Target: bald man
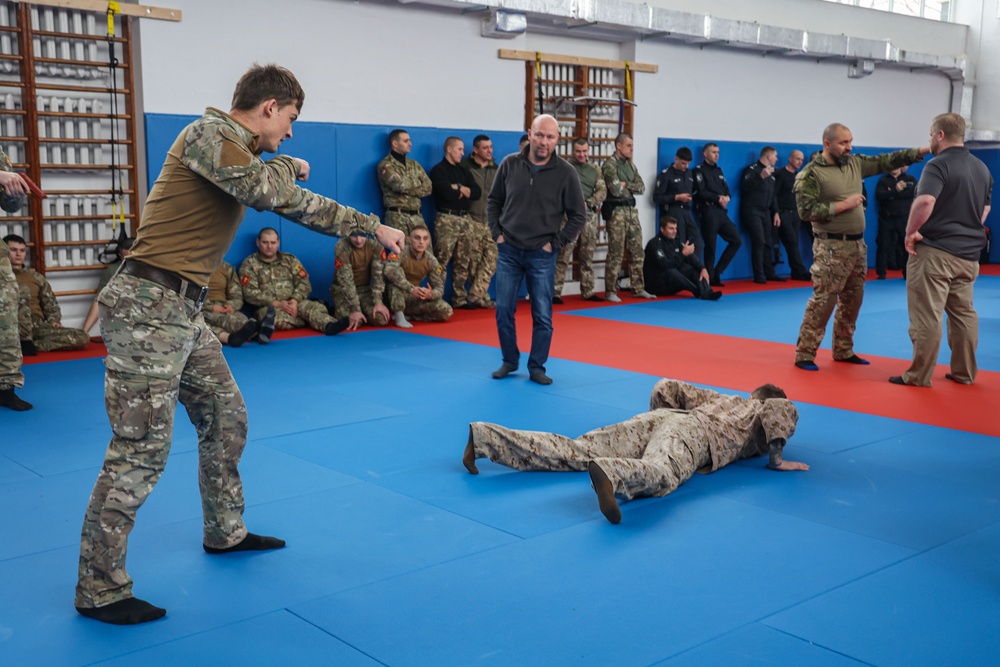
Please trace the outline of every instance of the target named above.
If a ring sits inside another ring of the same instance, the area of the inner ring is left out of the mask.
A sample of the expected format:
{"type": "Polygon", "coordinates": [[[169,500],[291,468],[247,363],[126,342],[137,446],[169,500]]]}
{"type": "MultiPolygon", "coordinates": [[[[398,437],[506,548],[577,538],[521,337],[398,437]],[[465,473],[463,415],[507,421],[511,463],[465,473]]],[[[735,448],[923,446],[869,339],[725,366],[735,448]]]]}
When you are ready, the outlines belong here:
{"type": "Polygon", "coordinates": [[[503,363],[492,375],[496,380],[505,378],[518,368],[520,356],[516,338],[515,317],[518,290],[522,277],[526,279],[533,321],[531,350],[527,365],[531,381],[545,385],[552,383],[545,370],[552,334],[552,303],[556,262],[560,249],[575,240],[586,223],[587,209],[577,172],[570,164],[555,154],[560,129],[554,117],[542,115],[535,118],[531,126],[528,145],[518,153],[507,156],[500,166],[487,201],[487,217],[492,237],[498,244],[496,318],[503,363]]]}
{"type": "Polygon", "coordinates": [[[793,150],[789,153],[786,165],[774,173],[775,185],[775,197],[777,202],[780,226],[775,229],[786,250],[792,280],[812,281],[808,268],[804,265],[799,244],[800,229],[802,224],[796,208],[794,189],[795,178],[804,161],[804,153],[799,150],[793,150]]]}

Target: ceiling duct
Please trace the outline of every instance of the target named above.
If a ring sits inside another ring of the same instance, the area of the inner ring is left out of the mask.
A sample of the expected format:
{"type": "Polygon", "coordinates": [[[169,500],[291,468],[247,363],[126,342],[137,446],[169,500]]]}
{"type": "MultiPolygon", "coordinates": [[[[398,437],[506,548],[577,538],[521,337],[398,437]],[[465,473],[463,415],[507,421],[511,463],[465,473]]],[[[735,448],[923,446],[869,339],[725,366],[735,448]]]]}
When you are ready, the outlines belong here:
{"type": "Polygon", "coordinates": [[[481,28],[481,36],[486,37],[504,39],[512,39],[524,33],[527,28],[527,16],[522,12],[513,11],[502,9],[491,9],[488,15],[482,19],[481,28]]]}

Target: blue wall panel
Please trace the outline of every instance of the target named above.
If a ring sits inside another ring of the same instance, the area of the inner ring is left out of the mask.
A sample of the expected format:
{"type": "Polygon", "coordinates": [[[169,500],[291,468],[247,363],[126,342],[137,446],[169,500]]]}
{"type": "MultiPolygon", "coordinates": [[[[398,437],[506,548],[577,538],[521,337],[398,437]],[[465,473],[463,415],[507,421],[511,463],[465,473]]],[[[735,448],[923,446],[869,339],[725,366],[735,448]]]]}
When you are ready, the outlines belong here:
{"type": "MultiPolygon", "coordinates": [[[[304,159],[310,163],[310,175],[305,187],[366,213],[384,214],[376,173],[376,165],[388,152],[388,133],[395,128],[388,126],[336,124],[298,121],[293,127],[293,138],[284,141],[279,152],[304,159]]],[[[249,210],[226,256],[226,260],[237,267],[244,258],[256,250],[254,241],[260,229],[271,226],[279,230],[282,241],[281,250],[295,254],[310,273],[314,298],[329,300],[329,288],[333,275],[333,250],[337,239],[312,232],[272,213],[249,210]]],[[[182,129],[198,116],[159,114],[146,114],[147,166],[151,185],[159,173],[166,153],[182,129]]],[[[413,141],[412,156],[428,171],[443,158],[443,144],[446,138],[453,135],[464,139],[467,156],[471,151],[473,138],[484,131],[440,128],[407,128],[413,141]]],[[[516,151],[520,132],[485,131],[493,139],[495,159],[499,162],[505,155],[516,151]]],[[[422,211],[429,225],[433,229],[434,209],[431,198],[424,198],[422,211]]]]}

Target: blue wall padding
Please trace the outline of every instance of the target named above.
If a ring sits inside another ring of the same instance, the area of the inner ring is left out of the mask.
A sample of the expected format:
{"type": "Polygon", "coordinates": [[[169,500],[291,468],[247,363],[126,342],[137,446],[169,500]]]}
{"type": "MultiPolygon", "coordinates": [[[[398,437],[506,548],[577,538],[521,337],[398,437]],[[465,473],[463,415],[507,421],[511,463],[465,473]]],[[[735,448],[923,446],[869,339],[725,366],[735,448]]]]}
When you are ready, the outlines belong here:
{"type": "MultiPolygon", "coordinates": [[[[310,177],[305,187],[365,213],[384,214],[375,166],[388,152],[388,134],[395,126],[357,125],[297,121],[293,127],[293,137],[283,142],[280,152],[304,159],[310,163],[310,177]]],[[[261,227],[277,228],[282,239],[281,250],[296,254],[310,274],[314,298],[329,300],[329,287],[333,278],[333,252],[337,238],[315,233],[274,214],[249,210],[226,256],[227,261],[238,267],[244,258],[256,250],[254,240],[261,227]]],[[[428,171],[443,158],[443,142],[452,134],[464,140],[467,156],[471,153],[473,137],[481,133],[489,134],[493,142],[495,159],[499,163],[506,154],[516,151],[521,132],[418,128],[406,128],[413,141],[412,156],[428,171]]],[[[198,116],[162,114],[146,114],[146,137],[149,180],[150,186],[159,174],[165,154],[183,128],[198,116]]],[[[432,230],[434,211],[432,198],[423,199],[422,212],[432,230]]]]}

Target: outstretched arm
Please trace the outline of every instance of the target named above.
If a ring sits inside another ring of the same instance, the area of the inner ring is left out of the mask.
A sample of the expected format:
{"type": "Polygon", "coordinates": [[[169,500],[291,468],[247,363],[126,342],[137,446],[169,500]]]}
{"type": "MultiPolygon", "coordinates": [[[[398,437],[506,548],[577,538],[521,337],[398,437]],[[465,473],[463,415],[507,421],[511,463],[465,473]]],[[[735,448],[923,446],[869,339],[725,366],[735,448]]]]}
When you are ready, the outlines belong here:
{"type": "Polygon", "coordinates": [[[809,466],[805,463],[783,460],[782,455],[783,448],[786,441],[780,438],[769,442],[769,460],[768,467],[774,470],[785,471],[805,471],[809,470],[809,466]]]}

